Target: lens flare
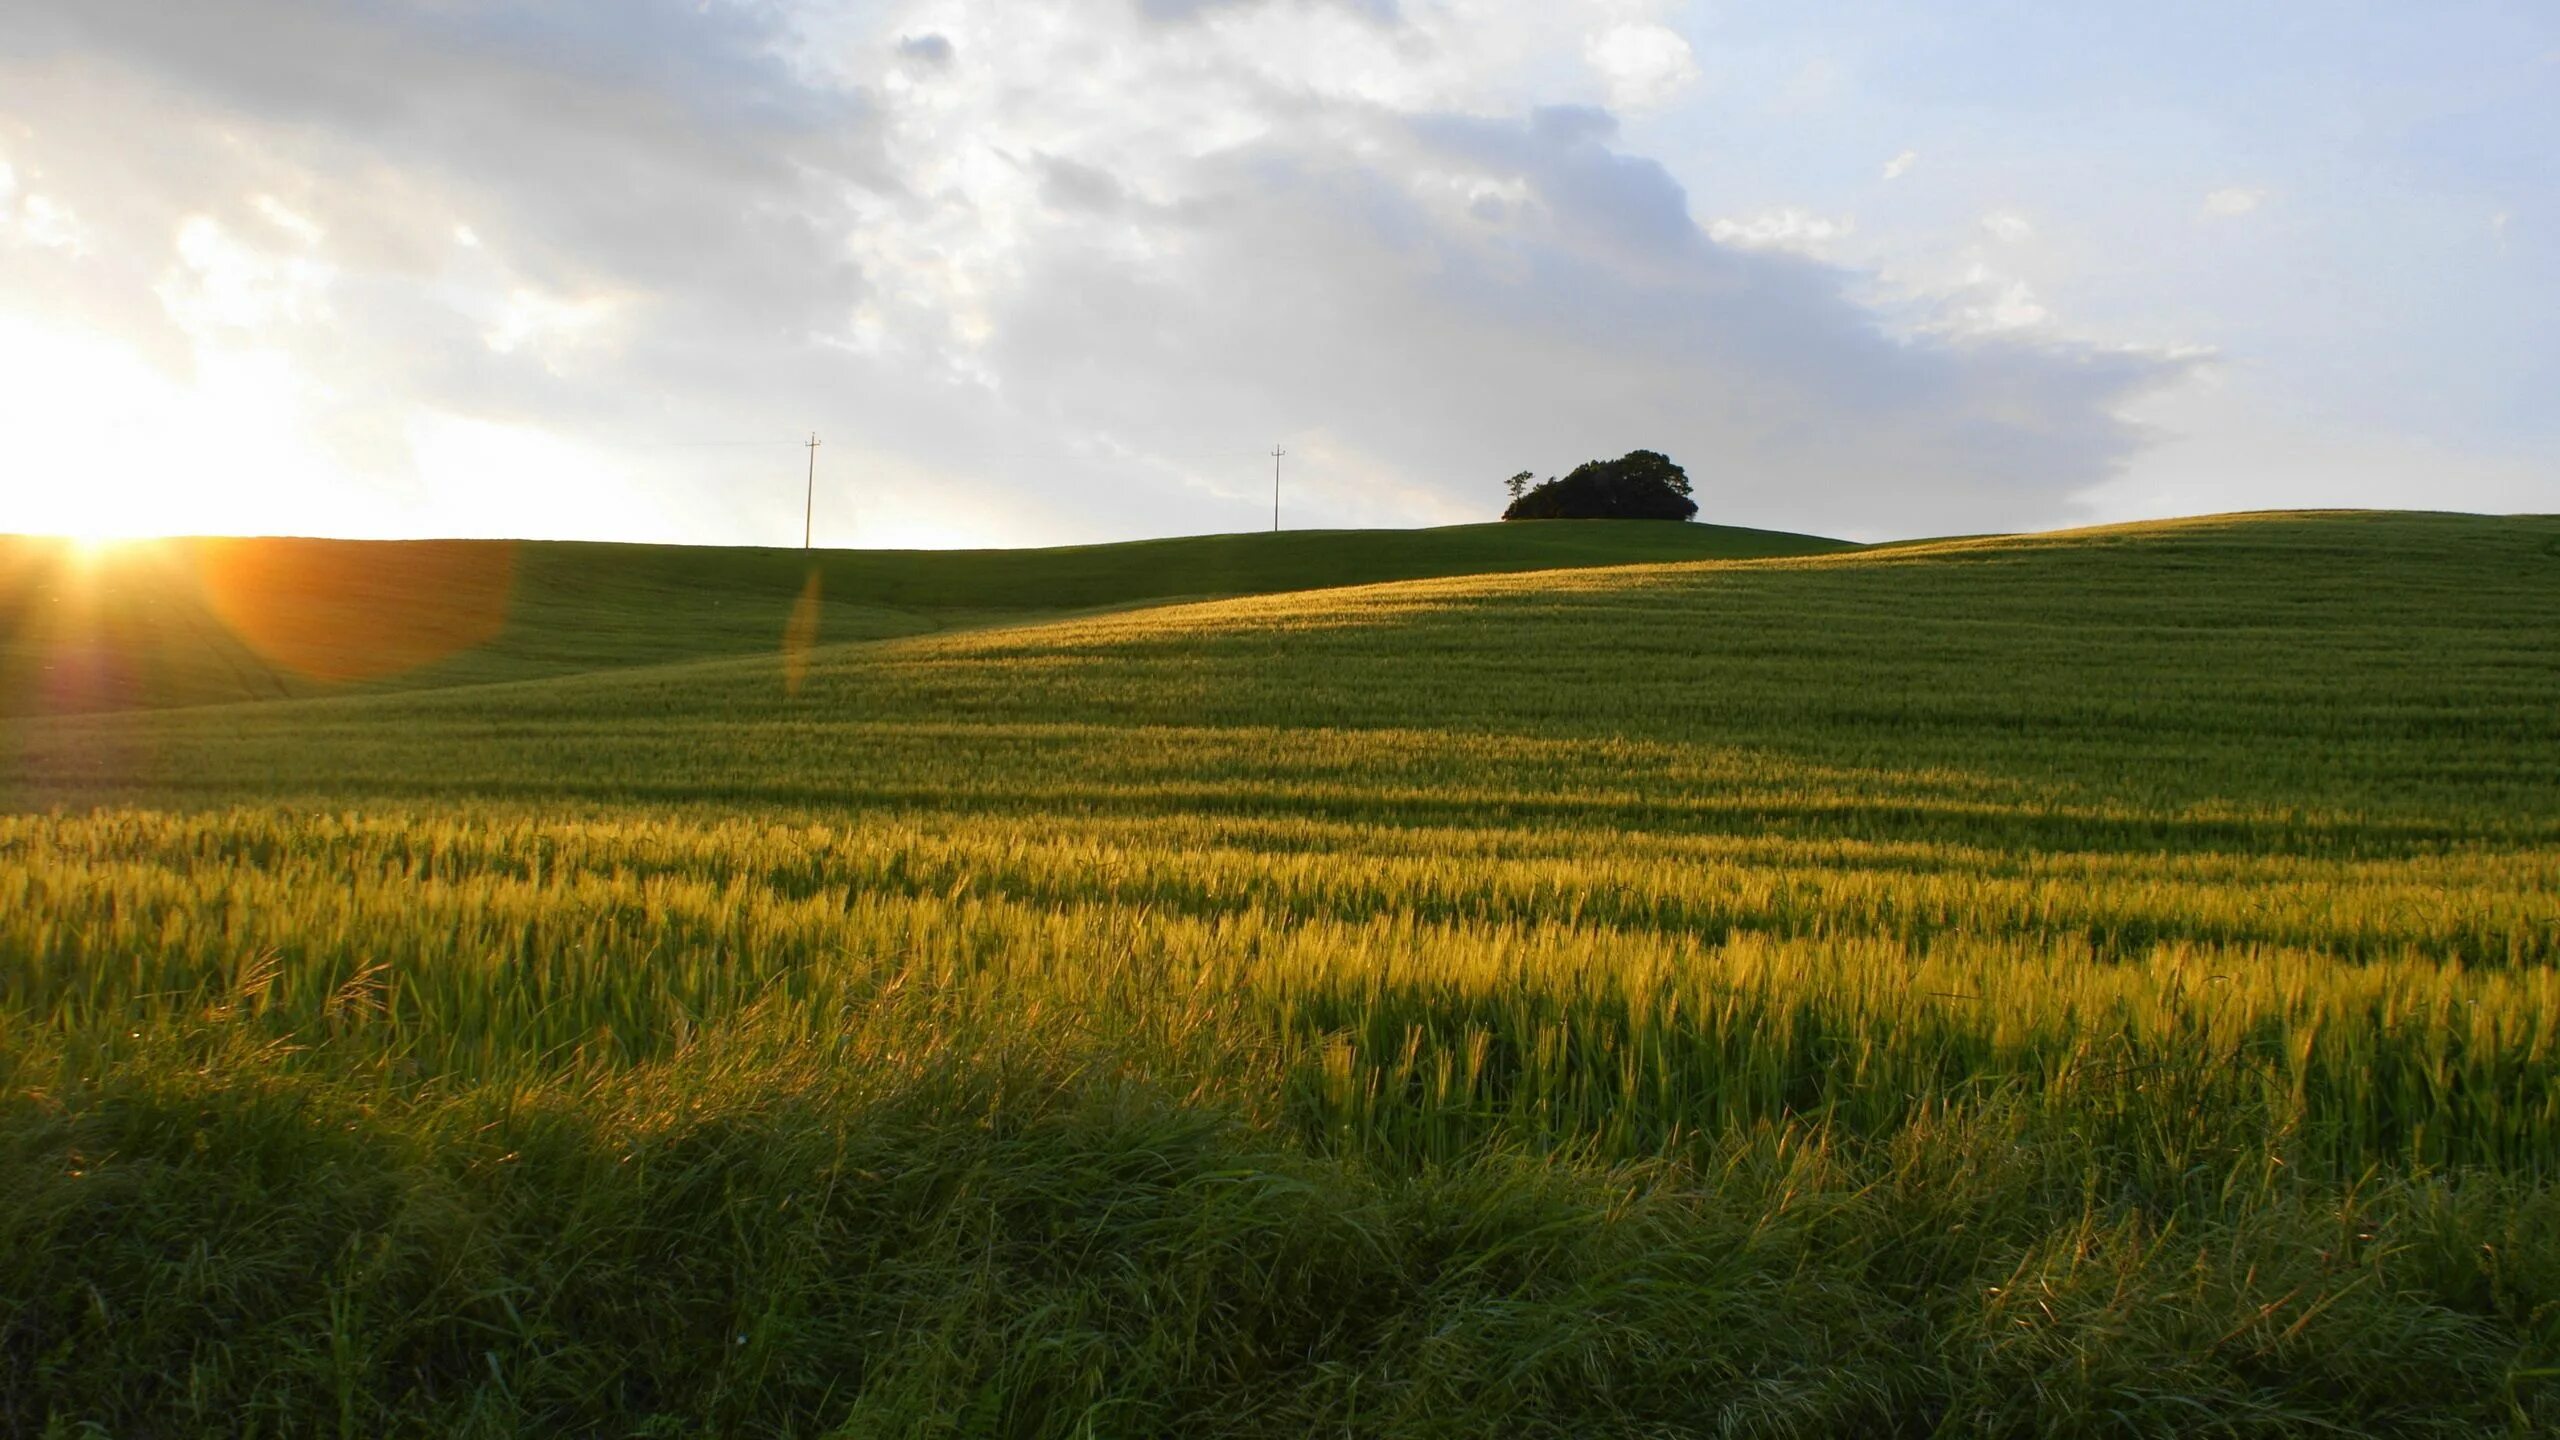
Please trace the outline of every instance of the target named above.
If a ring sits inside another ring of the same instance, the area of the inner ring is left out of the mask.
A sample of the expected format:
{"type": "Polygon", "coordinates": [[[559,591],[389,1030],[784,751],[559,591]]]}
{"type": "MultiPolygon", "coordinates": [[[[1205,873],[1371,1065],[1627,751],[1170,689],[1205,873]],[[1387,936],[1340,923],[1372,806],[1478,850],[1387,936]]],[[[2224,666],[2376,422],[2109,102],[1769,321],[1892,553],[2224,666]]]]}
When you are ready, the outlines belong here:
{"type": "Polygon", "coordinates": [[[0,687],[0,714],[76,712],[118,708],[146,701],[150,692],[147,658],[168,627],[168,618],[141,597],[152,592],[168,566],[162,542],[94,537],[11,537],[0,541],[0,687]]]}
{"type": "Polygon", "coordinates": [[[64,555],[69,564],[78,569],[91,570],[129,554],[137,553],[155,542],[137,537],[108,533],[73,533],[60,537],[64,555]]]}
{"type": "Polygon", "coordinates": [[[515,545],[504,541],[364,542],[255,538],[197,541],[197,559],[207,602],[228,628],[269,663],[311,679],[340,683],[380,678],[419,667],[491,641],[506,624],[515,573],[515,545]]]}
{"type": "Polygon", "coordinates": [[[783,639],[784,678],[787,696],[797,697],[805,681],[809,657],[818,637],[822,589],[820,573],[813,567],[787,619],[783,639]]]}

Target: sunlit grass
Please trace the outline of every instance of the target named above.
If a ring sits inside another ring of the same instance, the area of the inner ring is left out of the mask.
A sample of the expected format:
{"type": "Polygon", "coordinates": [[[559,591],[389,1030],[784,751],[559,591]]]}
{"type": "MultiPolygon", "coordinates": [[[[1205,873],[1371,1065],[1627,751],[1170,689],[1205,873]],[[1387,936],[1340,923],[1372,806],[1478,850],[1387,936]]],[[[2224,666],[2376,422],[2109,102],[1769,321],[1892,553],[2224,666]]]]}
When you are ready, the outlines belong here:
{"type": "Polygon", "coordinates": [[[0,1425],[315,1433],[1230,1434],[2543,1434],[2560,1414],[2560,521],[2274,516],[1806,559],[1417,581],[522,684],[18,726],[0,854],[0,1194],[0,1425]]]}
{"type": "Polygon", "coordinates": [[[70,551],[59,538],[0,538],[0,715],[235,702],[539,678],[712,656],[774,656],[819,643],[869,640],[1185,596],[1231,595],[1415,577],[1655,560],[1786,555],[1852,548],[1824,538],[1699,524],[1562,522],[1536,526],[1471,525],[1422,531],[1298,532],[1204,537],[1030,551],[861,552],[496,541],[368,542],[186,538],[138,543],[133,551],[70,551]],[[46,690],[28,678],[73,663],[112,682],[46,690]],[[73,603],[86,621],[75,635],[52,623],[73,603]]]}

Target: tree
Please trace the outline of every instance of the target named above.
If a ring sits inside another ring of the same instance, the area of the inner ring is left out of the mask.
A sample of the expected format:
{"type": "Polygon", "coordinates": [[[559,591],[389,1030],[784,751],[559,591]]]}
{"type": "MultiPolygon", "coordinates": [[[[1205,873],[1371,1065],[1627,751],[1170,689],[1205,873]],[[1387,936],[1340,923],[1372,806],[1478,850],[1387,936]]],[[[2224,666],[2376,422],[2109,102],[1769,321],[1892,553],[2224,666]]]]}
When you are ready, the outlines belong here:
{"type": "Polygon", "coordinates": [[[1534,472],[1523,470],[1513,475],[1505,484],[1511,501],[1516,505],[1520,500],[1528,487],[1534,480],[1534,472]]]}
{"type": "Polygon", "coordinates": [[[1657,452],[1637,449],[1616,460],[1585,462],[1560,479],[1551,479],[1522,494],[1515,488],[1513,502],[1503,515],[1504,520],[1562,519],[1575,518],[1690,520],[1698,513],[1687,475],[1679,465],[1657,452]]]}

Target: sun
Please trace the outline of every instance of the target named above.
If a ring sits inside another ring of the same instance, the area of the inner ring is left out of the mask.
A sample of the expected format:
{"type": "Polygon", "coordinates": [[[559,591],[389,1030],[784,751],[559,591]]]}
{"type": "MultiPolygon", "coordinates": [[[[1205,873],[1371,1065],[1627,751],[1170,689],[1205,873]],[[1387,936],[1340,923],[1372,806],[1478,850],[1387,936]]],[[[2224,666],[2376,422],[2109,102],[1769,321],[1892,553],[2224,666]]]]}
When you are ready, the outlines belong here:
{"type": "Polygon", "coordinates": [[[8,395],[7,483],[0,483],[0,533],[55,536],[85,547],[111,546],[132,538],[194,533],[367,528],[336,499],[349,488],[321,447],[301,434],[294,378],[266,358],[202,350],[183,382],[154,369],[134,350],[105,335],[81,334],[0,313],[0,395],[8,395]]]}
{"type": "Polygon", "coordinates": [[[66,530],[53,537],[61,544],[68,559],[81,570],[94,569],[133,554],[149,543],[154,537],[102,528],[66,530]]]}

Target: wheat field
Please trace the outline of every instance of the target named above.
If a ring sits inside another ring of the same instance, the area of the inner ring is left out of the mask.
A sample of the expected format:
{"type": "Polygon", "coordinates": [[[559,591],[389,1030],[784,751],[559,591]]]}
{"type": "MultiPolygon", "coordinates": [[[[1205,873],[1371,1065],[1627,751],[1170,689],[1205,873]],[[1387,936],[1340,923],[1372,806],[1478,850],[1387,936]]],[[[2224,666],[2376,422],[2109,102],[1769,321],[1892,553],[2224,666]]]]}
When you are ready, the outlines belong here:
{"type": "Polygon", "coordinates": [[[2253,516],[1822,554],[1400,580],[924,634],[413,690],[17,719],[0,746],[0,1433],[302,1435],[2455,1435],[2560,1433],[2560,519],[2345,513],[2253,516]]]}

